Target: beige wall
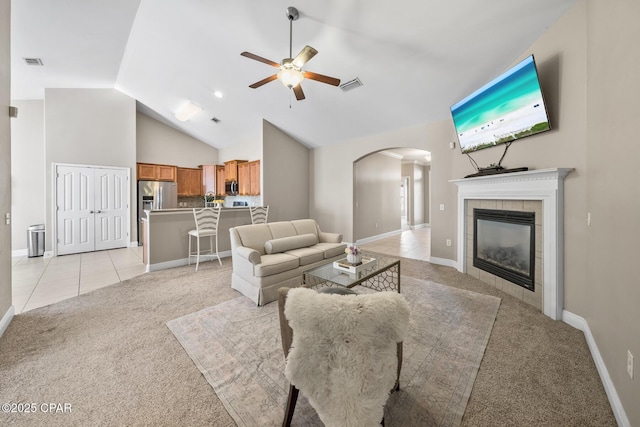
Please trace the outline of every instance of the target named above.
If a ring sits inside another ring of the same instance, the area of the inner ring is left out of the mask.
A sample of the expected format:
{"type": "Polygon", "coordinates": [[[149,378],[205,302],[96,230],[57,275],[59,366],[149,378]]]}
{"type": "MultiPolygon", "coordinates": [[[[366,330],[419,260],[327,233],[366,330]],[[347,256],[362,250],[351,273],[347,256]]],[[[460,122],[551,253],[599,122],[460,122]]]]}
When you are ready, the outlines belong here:
{"type": "Polygon", "coordinates": [[[361,159],[354,163],[354,181],[355,185],[354,200],[354,241],[365,238],[396,231],[400,229],[400,203],[399,190],[401,179],[401,160],[383,154],[375,153],[361,159]]]}
{"type": "Polygon", "coordinates": [[[414,162],[402,164],[402,176],[408,176],[410,180],[409,190],[410,194],[408,211],[408,221],[410,226],[416,226],[428,223],[428,209],[429,205],[428,184],[428,175],[429,167],[414,162]]]}
{"type": "Polygon", "coordinates": [[[434,206],[445,205],[445,211],[433,210],[431,219],[432,231],[432,256],[447,262],[455,259],[455,248],[446,246],[446,239],[455,240],[455,227],[456,197],[455,186],[447,181],[457,176],[452,174],[451,169],[454,154],[459,155],[459,151],[449,149],[449,143],[454,137],[450,121],[443,121],[432,124],[418,126],[378,135],[359,139],[340,144],[330,145],[314,149],[311,154],[310,174],[311,178],[311,193],[310,208],[312,217],[327,224],[326,228],[343,234],[345,241],[354,242],[353,186],[344,183],[354,183],[353,170],[353,163],[363,156],[385,149],[403,147],[423,149],[432,153],[431,181],[431,202],[434,206]]]}
{"type": "Polygon", "coordinates": [[[640,280],[638,276],[638,246],[640,239],[640,191],[637,153],[639,146],[637,131],[640,108],[637,101],[640,90],[640,57],[636,52],[635,41],[640,40],[640,2],[636,0],[620,0],[613,2],[587,1],[586,15],[588,44],[587,55],[587,105],[586,148],[588,169],[586,175],[586,211],[591,213],[591,226],[586,228],[586,256],[582,265],[586,280],[579,290],[585,294],[586,302],[579,312],[587,321],[632,426],[640,426],[640,315],[640,280]],[[626,373],[627,349],[635,356],[635,375],[632,381],[626,373]]]}
{"type": "Polygon", "coordinates": [[[11,184],[12,204],[11,209],[15,214],[12,220],[12,250],[18,253],[26,253],[27,243],[26,231],[28,226],[45,223],[45,189],[44,102],[40,100],[28,100],[23,101],[11,101],[19,110],[18,117],[13,119],[11,123],[11,169],[12,180],[11,184]]]}
{"type": "MultiPolygon", "coordinates": [[[[640,312],[637,308],[640,292],[635,265],[640,223],[636,218],[640,208],[640,188],[634,154],[637,150],[635,131],[638,112],[640,57],[634,55],[631,40],[639,39],[640,2],[627,0],[612,3],[581,0],[513,63],[531,54],[535,55],[541,82],[550,113],[553,130],[512,144],[503,162],[506,167],[526,166],[532,169],[559,167],[576,168],[565,180],[564,256],[565,260],[565,309],[587,321],[631,425],[640,425],[640,408],[636,404],[640,399],[640,312]],[[636,379],[632,380],[626,374],[626,351],[630,349],[636,358],[636,379]],[[593,223],[589,228],[585,219],[590,211],[593,223]]],[[[362,155],[385,148],[404,146],[432,151],[431,195],[432,257],[439,262],[455,261],[455,248],[444,246],[445,239],[456,241],[456,187],[447,182],[473,172],[468,159],[457,150],[448,150],[448,142],[456,140],[451,120],[399,131],[313,150],[311,167],[312,187],[311,212],[313,217],[325,219],[331,229],[343,232],[347,241],[353,234],[352,190],[343,183],[353,181],[350,164],[362,155]]],[[[497,148],[474,153],[474,158],[482,167],[499,160],[503,149],[497,148]]]]}
{"type": "Polygon", "coordinates": [[[195,168],[203,164],[218,164],[218,150],[210,145],[191,137],[144,114],[137,112],[136,117],[136,162],[164,164],[195,168]]]}
{"type": "Polygon", "coordinates": [[[53,230],[51,205],[52,201],[52,163],[64,163],[88,165],[98,165],[131,168],[131,211],[130,222],[132,231],[130,237],[133,241],[137,240],[135,225],[137,221],[135,179],[136,147],[136,123],[135,100],[114,89],[45,89],[45,191],[47,196],[46,205],[47,212],[45,220],[46,228],[46,250],[51,251],[53,230]]]}
{"type": "Polygon", "coordinates": [[[0,335],[10,319],[6,317],[12,305],[11,278],[11,226],[4,223],[5,213],[11,213],[11,150],[10,119],[7,112],[10,102],[10,0],[0,0],[0,113],[0,162],[0,214],[1,218],[0,225],[0,335]]]}
{"type": "MultiPolygon", "coordinates": [[[[581,316],[588,305],[589,295],[583,291],[587,279],[584,267],[586,252],[586,217],[587,213],[586,194],[586,150],[587,90],[586,86],[587,68],[585,2],[578,3],[514,62],[534,53],[542,88],[549,111],[552,130],[513,143],[504,158],[503,167],[527,167],[534,169],[557,167],[576,168],[565,179],[565,213],[564,224],[565,246],[565,291],[564,300],[566,309],[581,316]]],[[[503,152],[501,146],[477,152],[471,155],[481,167],[498,161],[503,152]]],[[[473,172],[467,157],[459,154],[454,157],[453,172],[457,178],[473,172]]],[[[437,212],[438,206],[434,205],[432,212],[437,212]]]]}
{"type": "MultiPolygon", "coordinates": [[[[262,182],[262,197],[264,205],[269,205],[269,222],[309,218],[309,149],[264,119],[263,124],[263,149],[261,166],[262,182]]],[[[318,220],[321,230],[328,231],[335,231],[324,226],[323,222],[318,220]]]]}

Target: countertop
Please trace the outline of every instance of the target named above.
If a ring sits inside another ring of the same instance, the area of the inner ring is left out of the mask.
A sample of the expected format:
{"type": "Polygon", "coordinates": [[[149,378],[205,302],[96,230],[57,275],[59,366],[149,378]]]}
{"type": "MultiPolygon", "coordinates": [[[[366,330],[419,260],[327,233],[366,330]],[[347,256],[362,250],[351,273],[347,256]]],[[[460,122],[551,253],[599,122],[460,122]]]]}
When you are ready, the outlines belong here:
{"type": "MultiPolygon", "coordinates": [[[[178,213],[189,212],[193,212],[193,208],[173,208],[169,209],[161,209],[145,210],[146,213],[166,213],[173,212],[178,213]]],[[[240,211],[244,210],[248,211],[250,206],[237,206],[235,207],[225,207],[221,208],[221,211],[240,211]]],[[[194,208],[197,209],[201,209],[204,207],[194,208]]]]}

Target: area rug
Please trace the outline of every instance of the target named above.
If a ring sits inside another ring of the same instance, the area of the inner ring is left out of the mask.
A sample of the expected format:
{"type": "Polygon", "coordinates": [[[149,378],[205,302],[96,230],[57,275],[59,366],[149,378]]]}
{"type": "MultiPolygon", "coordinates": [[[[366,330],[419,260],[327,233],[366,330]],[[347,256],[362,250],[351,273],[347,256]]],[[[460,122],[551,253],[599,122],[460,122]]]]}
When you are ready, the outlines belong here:
{"type": "MultiPolygon", "coordinates": [[[[456,426],[460,425],[473,384],[489,338],[500,303],[499,298],[402,276],[402,291],[411,309],[411,319],[404,347],[404,355],[400,381],[401,389],[391,395],[385,409],[385,426],[456,426]]],[[[229,413],[239,426],[281,426],[288,392],[288,383],[284,375],[284,357],[281,345],[277,301],[258,308],[249,298],[240,297],[170,321],[166,324],[213,388],[229,413]]],[[[301,394],[296,405],[292,426],[323,426],[317,415],[301,394]]],[[[358,292],[367,292],[371,290],[357,287],[358,292]]]]}

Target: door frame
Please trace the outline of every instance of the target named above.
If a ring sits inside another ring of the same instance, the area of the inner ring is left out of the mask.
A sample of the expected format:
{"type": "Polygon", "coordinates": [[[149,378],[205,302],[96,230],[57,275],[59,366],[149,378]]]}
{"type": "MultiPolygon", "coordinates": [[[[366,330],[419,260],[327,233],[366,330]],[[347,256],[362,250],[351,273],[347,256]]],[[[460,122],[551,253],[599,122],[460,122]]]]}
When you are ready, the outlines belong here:
{"type": "Polygon", "coordinates": [[[102,165],[76,164],[70,163],[51,162],[51,171],[52,175],[51,180],[51,204],[52,217],[51,224],[52,231],[51,238],[52,257],[58,256],[58,247],[57,240],[58,236],[57,223],[57,177],[58,167],[75,167],[82,168],[105,169],[112,169],[125,171],[127,175],[128,184],[126,189],[127,211],[125,216],[127,224],[125,225],[129,238],[127,245],[128,248],[131,244],[131,168],[127,167],[102,165]]]}

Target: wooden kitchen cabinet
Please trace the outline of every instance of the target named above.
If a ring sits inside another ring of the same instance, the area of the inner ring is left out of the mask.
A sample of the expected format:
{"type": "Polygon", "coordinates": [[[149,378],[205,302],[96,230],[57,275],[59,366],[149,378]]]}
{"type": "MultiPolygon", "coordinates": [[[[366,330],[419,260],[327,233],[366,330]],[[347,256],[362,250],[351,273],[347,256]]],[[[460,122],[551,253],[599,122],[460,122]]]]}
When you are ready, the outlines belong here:
{"type": "Polygon", "coordinates": [[[260,160],[238,164],[238,179],[239,195],[260,195],[260,160]]]}
{"type": "Polygon", "coordinates": [[[177,168],[177,188],[178,196],[199,196],[203,195],[202,176],[202,170],[199,168],[177,168]]]}
{"type": "Polygon", "coordinates": [[[216,182],[215,191],[216,195],[225,195],[226,191],[225,190],[225,185],[226,169],[224,165],[216,165],[216,182]]]}
{"type": "Polygon", "coordinates": [[[166,181],[171,181],[175,182],[177,178],[177,166],[155,164],[141,163],[137,163],[137,180],[166,181]]]}
{"type": "Polygon", "coordinates": [[[238,165],[247,162],[246,160],[231,160],[233,161],[228,161],[224,163],[225,167],[225,181],[238,181],[238,165]]]}
{"type": "Polygon", "coordinates": [[[250,195],[260,195],[261,190],[260,159],[255,161],[249,162],[250,176],[250,195]]]}
{"type": "Polygon", "coordinates": [[[250,195],[250,172],[249,163],[242,163],[237,166],[238,172],[237,171],[238,179],[238,195],[250,195]]]}
{"type": "Polygon", "coordinates": [[[217,165],[201,165],[200,167],[202,171],[202,179],[203,191],[205,194],[209,192],[217,194],[217,183],[216,179],[217,179],[216,171],[217,165]]]}

